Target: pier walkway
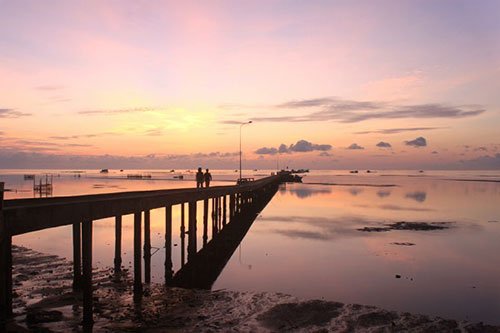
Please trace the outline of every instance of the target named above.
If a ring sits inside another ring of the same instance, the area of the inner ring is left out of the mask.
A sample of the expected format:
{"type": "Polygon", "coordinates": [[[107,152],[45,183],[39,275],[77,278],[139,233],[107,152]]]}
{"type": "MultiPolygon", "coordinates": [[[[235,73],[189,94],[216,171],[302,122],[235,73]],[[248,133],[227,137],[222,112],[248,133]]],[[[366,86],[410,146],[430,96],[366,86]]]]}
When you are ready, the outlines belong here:
{"type": "Polygon", "coordinates": [[[210,288],[259,213],[273,197],[284,177],[277,175],[233,186],[218,186],[200,189],[178,189],[143,191],[47,198],[3,200],[4,184],[0,182],[0,322],[4,324],[12,318],[12,236],[62,226],[73,225],[73,291],[83,293],[83,321],[84,331],[92,331],[93,313],[92,276],[92,245],[93,223],[98,223],[100,219],[115,218],[115,243],[114,272],[121,272],[122,219],[123,215],[134,214],[133,238],[134,265],[133,276],[134,280],[133,291],[135,302],[140,302],[143,296],[142,261],[144,259],[144,283],[151,283],[151,246],[150,213],[152,209],[165,208],[165,245],[164,280],[166,285],[187,287],[210,288]],[[172,267],[172,208],[175,204],[181,206],[181,258],[182,267],[174,274],[172,267]],[[202,244],[199,248],[197,242],[198,223],[197,218],[197,201],[203,201],[202,244]],[[212,240],[208,241],[208,227],[209,215],[211,219],[212,240]],[[187,235],[187,264],[185,260],[185,235],[187,235]],[[187,206],[187,231],[185,223],[185,206],[187,206]]]}

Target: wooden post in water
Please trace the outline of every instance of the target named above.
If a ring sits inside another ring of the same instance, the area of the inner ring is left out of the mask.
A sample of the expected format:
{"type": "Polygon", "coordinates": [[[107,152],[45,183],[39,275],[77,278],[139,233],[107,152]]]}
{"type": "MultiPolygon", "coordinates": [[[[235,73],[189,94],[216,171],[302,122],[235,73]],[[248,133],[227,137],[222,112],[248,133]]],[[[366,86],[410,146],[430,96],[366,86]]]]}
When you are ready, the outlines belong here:
{"type": "Polygon", "coordinates": [[[122,217],[123,216],[119,215],[115,217],[115,249],[114,268],[114,272],[116,273],[121,271],[122,258],[121,257],[121,252],[122,230],[122,217]]]}
{"type": "Polygon", "coordinates": [[[193,201],[189,202],[189,219],[188,224],[189,222],[188,233],[188,261],[196,254],[197,250],[197,242],[196,235],[197,237],[196,216],[196,207],[197,203],[196,201],[193,201]]]}
{"type": "Polygon", "coordinates": [[[183,203],[181,203],[181,224],[180,228],[181,248],[181,267],[183,267],[185,263],[185,204],[183,203]]]}
{"type": "Polygon", "coordinates": [[[134,281],[133,294],[134,302],[139,302],[142,298],[142,282],[141,247],[141,212],[135,212],[134,215],[134,281]]]}
{"type": "Polygon", "coordinates": [[[144,259],[145,279],[145,283],[151,283],[151,241],[150,218],[150,210],[145,210],[144,213],[144,259]]]}
{"type": "Polygon", "coordinates": [[[92,239],[93,223],[90,219],[82,223],[82,259],[83,277],[82,281],[83,295],[83,319],[84,331],[91,331],[93,323],[93,307],[92,284],[92,239]]]}
{"type": "Polygon", "coordinates": [[[4,183],[0,181],[0,324],[1,322],[0,330],[7,320],[12,317],[12,236],[6,225],[3,217],[4,183]]]}
{"type": "Polygon", "coordinates": [[[203,245],[204,247],[207,243],[208,237],[208,205],[209,199],[204,199],[204,203],[203,218],[203,245]]]}
{"type": "Polygon", "coordinates": [[[172,267],[173,267],[172,260],[172,206],[168,204],[165,208],[165,283],[168,284],[171,282],[173,274],[172,267]]]}
{"type": "Polygon", "coordinates": [[[72,228],[73,244],[73,284],[72,286],[74,291],[80,290],[81,288],[82,273],[81,272],[81,222],[77,222],[73,224],[72,228]]]}
{"type": "Polygon", "coordinates": [[[225,227],[225,226],[227,222],[226,215],[227,217],[227,210],[226,205],[227,207],[227,199],[225,194],[223,197],[223,214],[222,223],[224,227],[225,227]]]}

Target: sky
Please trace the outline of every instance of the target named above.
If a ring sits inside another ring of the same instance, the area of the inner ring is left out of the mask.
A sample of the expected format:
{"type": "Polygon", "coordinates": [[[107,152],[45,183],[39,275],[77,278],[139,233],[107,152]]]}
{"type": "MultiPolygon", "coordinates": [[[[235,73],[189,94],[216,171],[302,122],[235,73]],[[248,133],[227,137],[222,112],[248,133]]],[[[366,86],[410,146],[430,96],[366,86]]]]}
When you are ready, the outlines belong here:
{"type": "Polygon", "coordinates": [[[240,129],[245,168],[274,168],[278,167],[327,169],[500,169],[500,2],[495,0],[467,1],[456,0],[296,1],[267,0],[263,1],[112,1],[0,0],[0,141],[0,168],[194,168],[198,166],[231,169],[238,168],[240,129]]]}

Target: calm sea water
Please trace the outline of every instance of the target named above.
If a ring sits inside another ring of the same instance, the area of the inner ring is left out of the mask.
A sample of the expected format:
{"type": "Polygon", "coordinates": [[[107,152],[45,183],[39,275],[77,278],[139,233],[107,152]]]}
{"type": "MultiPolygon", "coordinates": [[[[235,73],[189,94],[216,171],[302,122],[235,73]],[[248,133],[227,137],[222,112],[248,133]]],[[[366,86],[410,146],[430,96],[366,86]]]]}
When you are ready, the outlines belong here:
{"type": "MultiPolygon", "coordinates": [[[[315,298],[380,306],[388,309],[500,324],[500,181],[500,171],[386,171],[352,174],[345,170],[313,171],[304,177],[304,184],[284,184],[270,203],[262,212],[214,285],[213,289],[220,289],[282,292],[305,298],[315,298]],[[401,221],[414,222],[446,222],[447,229],[429,231],[395,230],[384,232],[364,232],[357,229],[378,226],[401,221]]],[[[166,171],[111,171],[106,176],[87,169],[76,178],[74,172],[58,170],[0,170],[0,178],[12,192],[6,192],[6,198],[33,197],[32,181],[23,179],[23,174],[53,174],[54,196],[166,188],[193,187],[193,174],[183,170],[186,181],[173,180],[174,173],[166,171]],[[124,180],[126,173],[149,173],[152,180],[124,180]]],[[[61,227],[14,237],[14,243],[44,252],[64,256],[71,260],[71,227],[61,227]]],[[[94,223],[94,266],[111,266],[113,262],[114,220],[105,218],[94,223]]],[[[152,245],[159,249],[153,257],[153,281],[162,282],[164,254],[163,244],[164,224],[164,210],[152,210],[152,245]]],[[[132,266],[132,216],[124,216],[123,257],[125,266],[132,266]]],[[[180,268],[180,209],[174,206],[174,226],[173,249],[174,271],[180,268]]],[[[214,170],[214,185],[232,184],[237,175],[234,171],[214,170]]],[[[271,171],[245,171],[246,176],[260,177],[268,175],[271,171]]]]}

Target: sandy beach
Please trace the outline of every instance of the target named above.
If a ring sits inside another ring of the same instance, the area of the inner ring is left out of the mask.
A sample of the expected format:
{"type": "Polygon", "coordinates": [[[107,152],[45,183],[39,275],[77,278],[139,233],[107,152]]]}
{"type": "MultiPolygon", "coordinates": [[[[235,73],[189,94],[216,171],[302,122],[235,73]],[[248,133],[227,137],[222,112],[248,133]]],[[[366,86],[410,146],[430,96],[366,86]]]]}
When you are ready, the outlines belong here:
{"type": "MultiPolygon", "coordinates": [[[[95,292],[94,332],[101,332],[251,332],[394,332],[398,331],[417,332],[500,332],[500,327],[428,316],[384,310],[376,307],[319,300],[305,300],[281,293],[238,292],[227,290],[193,290],[177,288],[167,288],[157,283],[147,288],[141,305],[134,305],[132,298],[132,284],[127,270],[117,278],[111,269],[94,270],[95,292]]],[[[81,331],[81,296],[71,290],[71,262],[57,256],[44,254],[22,247],[14,246],[14,301],[15,323],[21,328],[36,332],[58,332],[81,331]]]]}

